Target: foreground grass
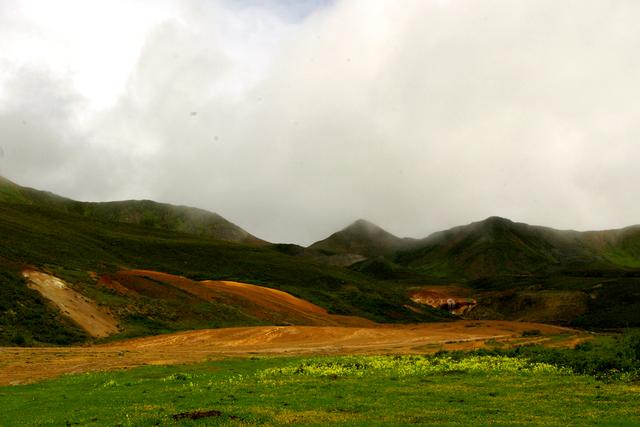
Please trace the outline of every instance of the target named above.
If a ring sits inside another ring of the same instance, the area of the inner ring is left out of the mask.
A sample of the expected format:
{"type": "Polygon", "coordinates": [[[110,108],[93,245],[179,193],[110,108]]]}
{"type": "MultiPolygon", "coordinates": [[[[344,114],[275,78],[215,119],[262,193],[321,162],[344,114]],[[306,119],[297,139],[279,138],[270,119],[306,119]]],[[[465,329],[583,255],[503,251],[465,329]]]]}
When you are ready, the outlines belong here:
{"type": "Polygon", "coordinates": [[[271,358],[224,360],[186,366],[150,366],[126,371],[77,375],[25,386],[0,388],[0,425],[236,425],[276,425],[293,424],[316,425],[357,425],[456,424],[479,425],[493,424],[576,425],[596,424],[615,425],[640,425],[640,386],[628,383],[606,383],[546,364],[498,356],[470,356],[466,358],[372,356],[368,357],[271,358]]]}

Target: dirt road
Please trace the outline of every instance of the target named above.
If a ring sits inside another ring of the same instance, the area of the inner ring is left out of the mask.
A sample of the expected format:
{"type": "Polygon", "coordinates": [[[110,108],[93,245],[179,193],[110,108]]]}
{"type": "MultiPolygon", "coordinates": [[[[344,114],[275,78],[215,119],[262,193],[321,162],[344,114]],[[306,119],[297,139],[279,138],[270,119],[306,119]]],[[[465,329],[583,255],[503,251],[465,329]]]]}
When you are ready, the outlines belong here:
{"type": "Polygon", "coordinates": [[[27,383],[66,374],[117,369],[153,364],[176,364],[197,362],[227,356],[333,354],[409,354],[431,353],[444,349],[469,349],[482,347],[489,340],[500,341],[507,345],[517,345],[531,340],[554,345],[574,344],[586,338],[585,334],[567,328],[535,323],[500,321],[458,321],[449,323],[360,327],[315,326],[245,327],[190,331],[123,341],[109,344],[83,347],[27,348],[0,348],[0,385],[13,385],[27,383]],[[541,335],[527,338],[522,337],[524,331],[539,330],[541,335]]]}

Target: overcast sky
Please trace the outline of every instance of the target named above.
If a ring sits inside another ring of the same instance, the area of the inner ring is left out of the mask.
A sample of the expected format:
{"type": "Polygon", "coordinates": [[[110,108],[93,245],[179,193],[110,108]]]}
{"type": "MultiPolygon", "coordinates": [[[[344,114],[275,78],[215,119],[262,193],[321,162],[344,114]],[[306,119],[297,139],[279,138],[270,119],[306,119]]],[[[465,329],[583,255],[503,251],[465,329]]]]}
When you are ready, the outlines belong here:
{"type": "Polygon", "coordinates": [[[496,215],[557,228],[602,229],[640,223],[640,7],[637,0],[448,1],[444,0],[248,0],[58,1],[2,0],[0,4],[0,174],[19,183],[87,201],[142,198],[201,207],[215,211],[260,237],[272,241],[308,244],[363,217],[401,236],[424,237],[430,232],[496,215]]]}

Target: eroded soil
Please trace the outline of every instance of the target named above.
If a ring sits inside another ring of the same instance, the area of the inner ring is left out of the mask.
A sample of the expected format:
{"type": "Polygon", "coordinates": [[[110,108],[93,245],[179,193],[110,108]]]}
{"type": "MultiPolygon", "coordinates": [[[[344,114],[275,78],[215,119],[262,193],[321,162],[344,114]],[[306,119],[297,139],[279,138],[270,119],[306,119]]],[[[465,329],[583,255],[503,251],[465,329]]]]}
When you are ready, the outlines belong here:
{"type": "Polygon", "coordinates": [[[476,307],[477,301],[471,297],[472,293],[472,289],[454,285],[447,286],[425,286],[416,288],[411,291],[409,296],[413,302],[437,308],[445,309],[456,315],[462,315],[476,307]]]}
{"type": "Polygon", "coordinates": [[[37,291],[45,298],[57,307],[63,315],[68,317],[72,320],[93,337],[99,338],[108,336],[118,332],[118,322],[116,318],[110,314],[108,310],[100,307],[93,301],[72,289],[62,280],[52,275],[31,270],[25,270],[22,275],[27,281],[29,287],[37,291]]]}
{"type": "Polygon", "coordinates": [[[136,286],[147,286],[147,292],[152,292],[162,288],[156,283],[162,283],[189,293],[203,300],[215,300],[237,308],[259,319],[276,324],[307,325],[312,326],[374,326],[375,322],[359,317],[328,314],[327,310],[310,302],[276,289],[239,282],[227,281],[195,281],[182,277],[160,272],[144,270],[124,270],[113,277],[112,284],[128,286],[129,293],[136,290],[136,286]],[[132,278],[137,279],[137,283],[132,282],[132,278]]]}
{"type": "Polygon", "coordinates": [[[456,321],[458,322],[411,325],[377,325],[361,327],[331,326],[276,326],[227,328],[191,331],[122,341],[108,344],[80,347],[32,348],[0,348],[0,385],[11,385],[27,383],[66,374],[119,369],[151,364],[175,364],[190,363],[228,356],[239,357],[257,355],[358,354],[418,354],[431,353],[445,349],[472,349],[498,342],[502,345],[521,345],[532,341],[543,344],[548,343],[555,346],[570,345],[588,339],[588,335],[568,328],[536,323],[501,321],[456,321]],[[540,335],[533,337],[523,337],[523,331],[537,330],[540,335]]]}

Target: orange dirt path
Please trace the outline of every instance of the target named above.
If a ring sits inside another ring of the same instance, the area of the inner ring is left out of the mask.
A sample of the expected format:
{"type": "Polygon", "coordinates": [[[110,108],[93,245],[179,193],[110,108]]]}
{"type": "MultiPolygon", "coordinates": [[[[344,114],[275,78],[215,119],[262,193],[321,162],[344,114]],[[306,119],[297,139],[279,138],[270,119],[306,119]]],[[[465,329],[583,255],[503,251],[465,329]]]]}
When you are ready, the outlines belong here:
{"type": "Polygon", "coordinates": [[[445,349],[469,349],[481,347],[488,339],[519,345],[523,343],[522,331],[536,329],[542,334],[534,339],[542,343],[554,336],[553,344],[559,345],[558,335],[569,343],[584,335],[571,329],[543,324],[503,321],[456,321],[458,322],[409,325],[380,325],[368,327],[318,326],[276,326],[228,328],[190,331],[123,341],[100,345],[81,347],[31,348],[0,348],[0,385],[11,385],[27,383],[66,374],[127,368],[144,365],[193,363],[226,356],[271,355],[350,354],[413,354],[430,353],[445,349]]]}

